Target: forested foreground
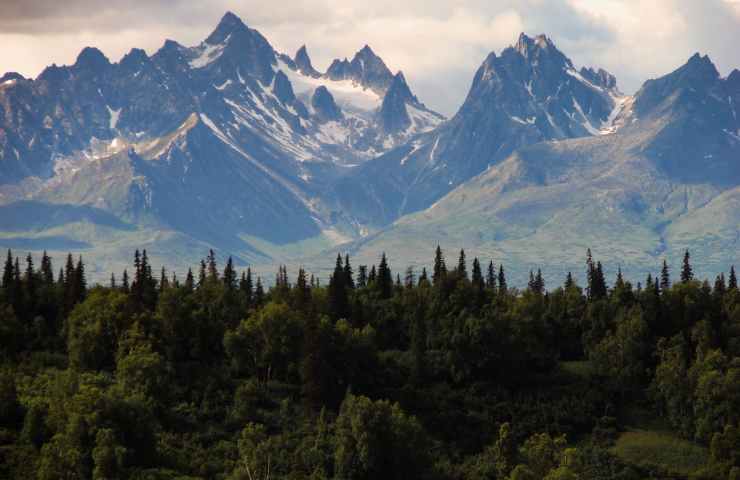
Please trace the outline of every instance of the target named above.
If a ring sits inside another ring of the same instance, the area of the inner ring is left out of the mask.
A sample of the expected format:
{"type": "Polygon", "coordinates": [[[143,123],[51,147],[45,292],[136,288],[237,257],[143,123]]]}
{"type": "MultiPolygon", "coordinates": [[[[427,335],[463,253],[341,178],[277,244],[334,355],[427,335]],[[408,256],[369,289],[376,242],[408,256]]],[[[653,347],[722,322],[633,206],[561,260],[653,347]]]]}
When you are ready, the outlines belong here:
{"type": "Polygon", "coordinates": [[[377,266],[352,268],[349,258],[338,256],[332,278],[325,286],[302,271],[293,279],[281,267],[269,290],[249,272],[237,273],[231,261],[220,269],[212,252],[197,271],[180,279],[163,269],[154,276],[145,253],[136,253],[132,270],[111,277],[110,286],[87,286],[82,259],[69,258],[58,274],[48,257],[17,259],[8,251],[0,295],[0,477],[51,479],[163,479],[178,478],[281,479],[547,479],[740,478],[740,295],[734,270],[710,283],[694,279],[687,251],[683,269],[672,284],[669,268],[634,285],[620,276],[606,281],[601,264],[586,256],[587,285],[579,286],[569,274],[562,285],[547,289],[539,272],[533,272],[527,289],[507,288],[505,267],[466,261],[464,253],[448,267],[439,248],[431,270],[392,272],[384,256],[377,266]]]}

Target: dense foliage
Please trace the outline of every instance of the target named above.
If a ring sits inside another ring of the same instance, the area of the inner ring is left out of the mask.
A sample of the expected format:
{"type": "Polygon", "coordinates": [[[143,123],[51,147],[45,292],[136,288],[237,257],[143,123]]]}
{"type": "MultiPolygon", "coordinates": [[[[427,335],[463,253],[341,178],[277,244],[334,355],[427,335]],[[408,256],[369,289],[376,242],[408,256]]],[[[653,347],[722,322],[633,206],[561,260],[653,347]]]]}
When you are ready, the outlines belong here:
{"type": "Polygon", "coordinates": [[[291,280],[283,266],[269,291],[248,271],[238,275],[231,260],[219,270],[213,252],[202,262],[197,277],[190,271],[182,282],[164,270],[155,278],[145,252],[135,254],[132,275],[112,276],[109,286],[87,286],[83,260],[69,257],[57,276],[46,253],[36,268],[30,254],[22,264],[9,250],[0,289],[0,477],[51,479],[162,479],[166,478],[293,479],[613,479],[680,478],[658,467],[631,464],[615,453],[614,443],[635,410],[664,420],[681,436],[709,450],[708,460],[687,477],[712,479],[740,479],[740,296],[734,269],[711,284],[694,279],[687,251],[679,282],[672,285],[667,265],[659,276],[634,285],[619,274],[610,288],[600,263],[587,256],[587,286],[580,288],[569,273],[562,286],[547,291],[541,272],[532,272],[527,289],[508,288],[504,267],[467,260],[462,251],[455,268],[448,268],[439,248],[431,271],[393,273],[384,255],[377,266],[352,268],[349,257],[339,256],[327,287],[302,270],[291,280]]]}

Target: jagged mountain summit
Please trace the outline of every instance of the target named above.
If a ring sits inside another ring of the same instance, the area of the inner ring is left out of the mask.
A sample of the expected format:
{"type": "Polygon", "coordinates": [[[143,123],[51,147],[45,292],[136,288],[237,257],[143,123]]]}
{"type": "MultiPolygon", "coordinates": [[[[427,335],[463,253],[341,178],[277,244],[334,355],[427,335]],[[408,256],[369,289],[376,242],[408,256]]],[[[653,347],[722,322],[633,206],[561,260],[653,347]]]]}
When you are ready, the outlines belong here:
{"type": "MultiPolygon", "coordinates": [[[[549,281],[561,283],[568,271],[580,272],[587,248],[608,265],[619,266],[631,278],[642,278],[656,269],[664,258],[678,260],[688,248],[697,267],[708,277],[740,263],[740,123],[738,116],[739,70],[722,79],[709,58],[697,54],[675,72],[645,83],[639,91],[610,113],[610,131],[566,140],[552,140],[521,147],[496,164],[456,188],[420,212],[403,217],[383,231],[354,246],[357,261],[374,257],[382,251],[394,252],[411,263],[423,264],[437,244],[465,247],[467,253],[501,260],[515,278],[526,279],[526,270],[547,260],[549,281]]],[[[601,83],[584,71],[582,76],[598,87],[614,90],[614,83],[606,74],[601,83]]]]}
{"type": "Polygon", "coordinates": [[[383,250],[422,262],[437,243],[470,248],[470,253],[505,258],[512,271],[549,259],[565,269],[589,247],[631,270],[684,247],[696,252],[697,267],[738,262],[740,160],[740,71],[722,78],[708,58],[697,55],[673,73],[647,82],[633,97],[621,94],[615,77],[601,68],[577,68],[547,36],[522,36],[510,47],[488,56],[475,74],[467,98],[453,118],[445,120],[414,95],[402,71],[394,74],[367,45],[350,60],[335,60],[324,73],[314,66],[305,45],[292,57],[275,50],[264,36],[228,12],[207,39],[191,48],[168,39],[153,56],[134,48],[116,64],[95,48],[85,48],[72,66],[50,66],[34,80],[10,72],[0,78],[0,245],[24,250],[79,251],[89,260],[92,275],[125,265],[132,247],[147,248],[151,258],[181,269],[196,262],[209,247],[235,256],[237,263],[314,265],[312,255],[344,244],[368,263],[383,250]]]}
{"type": "MultiPolygon", "coordinates": [[[[405,99],[411,112],[423,111],[424,121],[410,121],[405,108],[397,110],[403,130],[388,131],[382,120],[392,115],[382,109],[385,92],[378,67],[384,63],[368,47],[361,49],[347,78],[333,79],[314,70],[305,47],[299,50],[295,60],[276,51],[265,37],[229,12],[201,44],[189,48],[169,39],[153,56],[134,48],[116,64],[95,48],[84,48],[73,66],[50,66],[34,80],[7,73],[0,84],[0,103],[5,114],[0,118],[0,202],[6,212],[19,211],[18,202],[39,212],[32,224],[10,225],[9,243],[28,244],[32,235],[36,244],[54,250],[59,234],[46,243],[37,237],[52,223],[45,215],[66,216],[60,211],[74,211],[75,221],[95,224],[95,218],[111,214],[138,235],[164,237],[193,250],[212,245],[223,251],[240,252],[245,259],[268,258],[255,243],[279,245],[320,237],[328,245],[356,236],[359,228],[349,215],[337,210],[329,185],[354,165],[360,164],[417,134],[435,128],[444,118],[426,108],[412,95],[405,99]],[[79,205],[95,209],[95,216],[78,209],[79,205]]],[[[96,247],[108,233],[91,232],[78,241],[96,247]]]]}
{"type": "Polygon", "coordinates": [[[516,44],[504,50],[499,56],[492,52],[477,71],[466,100],[454,117],[436,130],[393,150],[353,172],[338,185],[340,195],[348,208],[357,209],[360,220],[374,226],[386,224],[405,214],[425,208],[457,186],[506,158],[518,148],[544,141],[610,134],[618,129],[620,113],[630,100],[618,91],[614,77],[602,70],[583,69],[579,72],[568,58],[544,34],[533,38],[522,34],[516,44]]]}

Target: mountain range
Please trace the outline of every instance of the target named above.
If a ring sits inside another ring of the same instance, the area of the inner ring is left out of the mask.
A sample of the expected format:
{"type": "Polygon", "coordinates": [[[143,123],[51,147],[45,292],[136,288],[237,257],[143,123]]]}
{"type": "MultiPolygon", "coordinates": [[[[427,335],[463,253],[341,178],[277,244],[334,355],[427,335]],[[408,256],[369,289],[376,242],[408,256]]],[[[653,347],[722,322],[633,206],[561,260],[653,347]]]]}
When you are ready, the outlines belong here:
{"type": "Polygon", "coordinates": [[[697,271],[710,275],[740,263],[740,70],[722,78],[709,58],[697,54],[675,72],[646,82],[634,96],[621,93],[615,77],[601,68],[578,67],[546,36],[522,36],[499,54],[490,53],[476,73],[464,104],[447,120],[415,96],[401,71],[394,73],[367,44],[350,59],[335,59],[324,73],[315,68],[305,45],[292,56],[276,51],[265,37],[228,12],[204,42],[189,48],[169,39],[153,56],[134,48],[116,64],[95,48],[84,48],[73,66],[50,66],[33,80],[8,72],[0,80],[0,245],[26,251],[81,252],[96,279],[123,267],[134,248],[146,248],[153,260],[181,270],[196,263],[210,247],[244,265],[303,264],[317,272],[337,250],[350,251],[360,263],[372,263],[383,250],[403,264],[426,265],[437,243],[503,263],[521,281],[530,267],[545,266],[545,276],[557,281],[567,271],[581,272],[587,247],[609,265],[638,276],[655,270],[664,256],[677,262],[684,248],[691,249],[697,271]]]}

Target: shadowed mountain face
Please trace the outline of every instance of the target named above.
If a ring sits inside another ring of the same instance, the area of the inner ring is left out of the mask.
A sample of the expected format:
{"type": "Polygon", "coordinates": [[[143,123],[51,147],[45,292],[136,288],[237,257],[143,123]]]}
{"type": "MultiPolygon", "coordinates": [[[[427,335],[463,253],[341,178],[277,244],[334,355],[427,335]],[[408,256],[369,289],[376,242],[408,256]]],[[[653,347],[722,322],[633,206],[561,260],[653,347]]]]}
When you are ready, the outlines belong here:
{"type": "MultiPolygon", "coordinates": [[[[317,237],[326,246],[357,235],[357,226],[347,213],[338,210],[329,185],[354,165],[362,163],[419,133],[436,127],[444,118],[428,110],[410,93],[398,102],[400,121],[392,118],[397,112],[381,112],[385,93],[394,78],[381,59],[367,47],[358,52],[344,76],[323,75],[313,69],[306,47],[301,48],[294,59],[275,51],[265,37],[228,12],[210,35],[196,47],[186,47],[168,39],[152,57],[135,48],[118,63],[111,63],[97,48],[84,48],[73,66],[50,66],[35,81],[16,74],[3,75],[0,91],[0,205],[30,199],[50,205],[91,206],[147,231],[170,230],[226,252],[257,252],[250,240],[285,245],[317,237]],[[428,122],[406,122],[405,101],[430,116],[428,122]],[[402,131],[387,129],[384,121],[406,125],[402,131]]],[[[69,220],[69,225],[90,220],[82,217],[69,220]]]]}
{"type": "Polygon", "coordinates": [[[324,74],[314,68],[305,45],[293,57],[277,52],[263,36],[229,12],[201,44],[188,48],[168,39],[153,56],[134,48],[118,63],[111,63],[97,48],[84,48],[73,66],[51,66],[34,80],[10,72],[0,77],[0,240],[1,244],[80,248],[100,270],[121,264],[135,247],[149,247],[153,256],[174,266],[193,264],[209,247],[249,262],[312,263],[312,254],[354,241],[351,248],[368,262],[383,250],[403,253],[411,262],[426,260],[437,243],[508,257],[513,270],[544,261],[569,268],[587,247],[620,260],[627,271],[688,246],[708,266],[737,261],[740,170],[740,71],[722,79],[709,58],[696,55],[674,73],[647,82],[634,97],[620,94],[615,77],[601,68],[576,68],[548,37],[521,35],[514,45],[485,59],[475,75],[464,103],[448,122],[415,97],[402,72],[393,73],[368,45],[348,60],[335,60],[324,74]]]}
{"type": "Polygon", "coordinates": [[[712,275],[740,262],[740,126],[737,116],[737,72],[721,79],[710,59],[696,55],[675,72],[647,83],[633,98],[619,100],[623,104],[611,115],[612,133],[522,146],[503,160],[459,186],[422,211],[403,217],[381,233],[356,244],[355,253],[359,260],[376,256],[381,251],[394,251],[412,263],[425,263],[437,244],[463,246],[469,254],[499,259],[510,266],[512,274],[522,280],[533,265],[548,264],[549,281],[560,283],[568,271],[580,272],[587,247],[609,265],[618,265],[633,278],[642,278],[659,266],[663,258],[679,259],[687,248],[703,275],[712,275]]]}
{"type": "Polygon", "coordinates": [[[492,52],[478,70],[464,104],[453,118],[438,129],[379,158],[364,165],[338,185],[339,195],[350,209],[359,209],[358,214],[362,221],[375,225],[383,225],[405,214],[425,208],[457,186],[506,158],[517,148],[543,141],[582,137],[610,132],[613,127],[610,116],[624,101],[612,76],[603,71],[597,83],[590,81],[575,69],[571,61],[560,52],[544,34],[533,39],[523,34],[515,45],[504,50],[499,57],[492,52]]]}

